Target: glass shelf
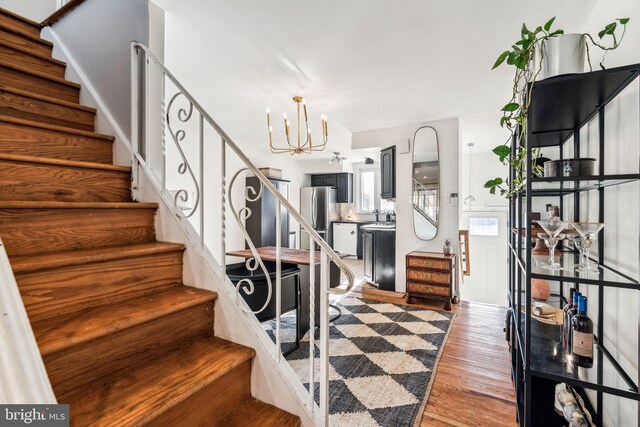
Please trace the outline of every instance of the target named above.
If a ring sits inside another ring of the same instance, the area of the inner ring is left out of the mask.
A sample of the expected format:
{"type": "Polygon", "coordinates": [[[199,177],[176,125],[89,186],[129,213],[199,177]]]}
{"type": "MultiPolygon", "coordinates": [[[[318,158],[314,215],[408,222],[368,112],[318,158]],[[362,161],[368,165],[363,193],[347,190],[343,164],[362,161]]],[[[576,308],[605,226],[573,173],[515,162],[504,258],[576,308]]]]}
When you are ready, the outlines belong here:
{"type": "MultiPolygon", "coordinates": [[[[604,263],[599,266],[597,272],[582,272],[576,271],[574,265],[579,262],[579,256],[577,252],[561,248],[560,250],[556,249],[556,260],[563,266],[564,270],[548,270],[541,267],[541,263],[549,260],[549,254],[532,254],[531,277],[555,281],[561,281],[614,287],[640,290],[640,282],[633,278],[619,271],[616,265],[604,263]]],[[[525,249],[523,248],[519,251],[520,255],[516,261],[520,268],[523,274],[525,274],[526,261],[525,257],[525,249]]],[[[591,263],[597,263],[592,258],[591,263]]],[[[514,255],[517,253],[512,249],[514,255]]]]}
{"type": "MultiPolygon", "coordinates": [[[[594,355],[593,368],[584,368],[577,366],[571,356],[564,351],[562,343],[562,326],[557,326],[541,323],[532,318],[531,323],[531,374],[588,388],[597,389],[613,394],[640,401],[637,386],[606,350],[601,348],[598,344],[594,344],[594,355]],[[603,372],[607,373],[599,383],[597,379],[598,363],[603,363],[603,372]]],[[[524,315],[521,319],[524,323],[524,315]]]]}
{"type": "Polygon", "coordinates": [[[579,192],[596,190],[602,188],[620,185],[633,182],[640,180],[640,174],[618,174],[614,175],[605,175],[582,177],[555,177],[551,178],[539,177],[532,178],[532,188],[531,193],[533,197],[542,197],[559,196],[579,192]]]}

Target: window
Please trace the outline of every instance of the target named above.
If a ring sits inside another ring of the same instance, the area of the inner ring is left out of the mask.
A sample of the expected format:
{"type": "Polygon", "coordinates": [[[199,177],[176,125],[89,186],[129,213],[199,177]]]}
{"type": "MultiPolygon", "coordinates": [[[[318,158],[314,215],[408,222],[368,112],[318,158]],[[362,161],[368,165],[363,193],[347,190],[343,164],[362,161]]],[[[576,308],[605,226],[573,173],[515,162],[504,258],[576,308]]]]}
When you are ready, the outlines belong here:
{"type": "Polygon", "coordinates": [[[376,188],[375,170],[362,170],[360,173],[359,210],[363,212],[371,212],[375,210],[376,188]]]}
{"type": "Polygon", "coordinates": [[[360,167],[356,167],[356,208],[359,213],[370,213],[376,210],[385,211],[390,211],[395,210],[395,203],[390,201],[380,199],[380,174],[379,165],[371,166],[362,164],[360,167]]]}

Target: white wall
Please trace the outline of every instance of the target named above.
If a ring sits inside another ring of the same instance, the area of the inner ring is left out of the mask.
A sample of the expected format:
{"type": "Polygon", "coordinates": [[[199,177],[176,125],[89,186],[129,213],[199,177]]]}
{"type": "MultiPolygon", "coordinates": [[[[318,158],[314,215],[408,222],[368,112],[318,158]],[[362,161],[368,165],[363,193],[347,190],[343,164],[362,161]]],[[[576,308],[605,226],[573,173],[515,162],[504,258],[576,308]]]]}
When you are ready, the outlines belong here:
{"type": "MultiPolygon", "coordinates": [[[[605,261],[617,266],[637,280],[640,276],[640,256],[638,244],[640,237],[640,185],[636,183],[605,189],[605,261]]],[[[627,172],[638,173],[638,161],[640,141],[640,86],[637,80],[632,87],[616,99],[606,111],[605,118],[606,158],[605,169],[606,173],[627,172]]],[[[604,295],[605,343],[624,368],[629,370],[633,379],[638,382],[638,359],[639,313],[640,303],[638,291],[606,289],[604,295]]],[[[619,49],[608,54],[605,63],[607,68],[629,64],[640,63],[640,3],[636,0],[599,0],[585,28],[586,32],[596,33],[614,18],[631,17],[627,33],[619,49]]],[[[622,427],[639,425],[638,404],[626,399],[604,395],[604,425],[622,427]]],[[[588,146],[588,154],[597,156],[598,128],[596,121],[582,132],[582,146],[588,146]]],[[[597,193],[591,193],[582,195],[581,203],[587,203],[590,212],[580,220],[596,221],[597,193]]],[[[580,290],[585,290],[589,299],[590,316],[597,324],[597,286],[582,286],[580,290]]],[[[610,365],[605,367],[606,384],[624,386],[610,365]]],[[[591,369],[589,375],[596,375],[591,369]]]]}
{"type": "Polygon", "coordinates": [[[39,23],[51,15],[56,9],[56,0],[0,0],[0,8],[6,9],[31,20],[39,23]]]}
{"type": "Polygon", "coordinates": [[[90,0],[83,3],[51,27],[58,40],[62,41],[73,54],[75,60],[108,107],[115,122],[128,139],[130,131],[130,42],[135,40],[148,45],[149,17],[147,0],[118,0],[102,1],[90,0]]]}
{"type": "Polygon", "coordinates": [[[430,241],[422,241],[416,237],[413,226],[412,189],[412,152],[396,155],[396,213],[397,217],[396,230],[396,290],[402,292],[406,291],[406,282],[405,259],[406,254],[414,250],[423,250],[441,253],[445,240],[449,239],[453,242],[457,242],[459,226],[458,207],[447,202],[449,193],[458,193],[458,166],[459,136],[458,119],[456,118],[360,132],[353,133],[352,148],[357,149],[377,147],[384,148],[404,142],[410,138],[412,142],[415,131],[422,126],[432,126],[436,130],[438,137],[440,161],[440,188],[442,196],[438,232],[435,238],[430,241]]]}

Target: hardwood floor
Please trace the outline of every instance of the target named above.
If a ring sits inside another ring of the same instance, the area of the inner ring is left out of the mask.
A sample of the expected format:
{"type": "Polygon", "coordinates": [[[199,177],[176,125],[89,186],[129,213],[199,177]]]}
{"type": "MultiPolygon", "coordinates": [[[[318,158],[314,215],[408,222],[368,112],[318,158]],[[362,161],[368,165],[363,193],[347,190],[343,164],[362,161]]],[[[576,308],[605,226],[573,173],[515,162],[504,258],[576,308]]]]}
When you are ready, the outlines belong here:
{"type": "MultiPolygon", "coordinates": [[[[517,426],[515,396],[510,373],[510,359],[507,343],[504,339],[503,326],[506,308],[489,305],[462,301],[459,305],[453,305],[456,316],[441,358],[428,402],[423,415],[421,427],[438,426],[442,427],[493,426],[517,426]]],[[[356,296],[394,303],[405,304],[407,299],[402,294],[380,291],[368,285],[356,285],[351,293],[356,296]]],[[[438,310],[442,309],[441,302],[421,300],[417,305],[438,310]]]]}

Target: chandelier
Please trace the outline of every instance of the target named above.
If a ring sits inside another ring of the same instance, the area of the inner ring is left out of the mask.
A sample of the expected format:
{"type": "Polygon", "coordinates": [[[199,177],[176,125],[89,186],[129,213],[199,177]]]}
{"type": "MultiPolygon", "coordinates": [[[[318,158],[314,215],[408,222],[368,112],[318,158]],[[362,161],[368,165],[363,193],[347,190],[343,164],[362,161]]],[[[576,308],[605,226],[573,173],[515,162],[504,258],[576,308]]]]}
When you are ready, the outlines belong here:
{"type": "Polygon", "coordinates": [[[283,153],[287,152],[291,154],[308,153],[324,150],[328,140],[327,119],[325,115],[321,115],[322,137],[322,143],[317,145],[313,145],[311,130],[308,125],[308,117],[306,104],[304,98],[300,96],[294,96],[292,100],[296,103],[297,113],[297,142],[291,143],[291,127],[286,113],[283,114],[284,119],[285,135],[287,143],[286,147],[276,147],[273,143],[273,129],[270,120],[270,110],[267,108],[267,122],[269,137],[269,141],[271,152],[276,153],[283,153]],[[304,117],[305,135],[305,142],[302,141],[301,130],[301,103],[304,117]]]}

